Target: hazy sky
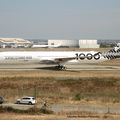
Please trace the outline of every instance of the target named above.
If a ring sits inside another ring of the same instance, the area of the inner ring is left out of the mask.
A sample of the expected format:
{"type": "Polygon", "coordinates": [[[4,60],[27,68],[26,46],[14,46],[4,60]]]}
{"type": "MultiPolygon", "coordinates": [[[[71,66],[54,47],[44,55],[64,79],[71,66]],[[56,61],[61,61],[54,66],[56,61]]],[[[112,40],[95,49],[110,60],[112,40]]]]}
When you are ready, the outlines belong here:
{"type": "Polygon", "coordinates": [[[120,39],[120,0],[0,0],[0,37],[10,37],[31,38],[56,39],[102,39],[120,39]]]}

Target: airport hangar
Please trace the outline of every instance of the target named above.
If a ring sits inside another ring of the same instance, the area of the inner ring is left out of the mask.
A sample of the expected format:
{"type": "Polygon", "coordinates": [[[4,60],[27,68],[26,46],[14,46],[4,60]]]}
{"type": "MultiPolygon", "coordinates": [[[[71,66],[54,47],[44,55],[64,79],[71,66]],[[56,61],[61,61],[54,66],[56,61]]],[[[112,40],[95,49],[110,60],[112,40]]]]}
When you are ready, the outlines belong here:
{"type": "Polygon", "coordinates": [[[68,47],[82,48],[99,48],[100,46],[97,42],[97,40],[86,39],[76,40],[62,40],[58,39],[60,40],[48,40],[48,45],[60,45],[60,47],[67,47],[70,48],[68,47]]]}
{"type": "Polygon", "coordinates": [[[32,45],[37,44],[38,46],[41,45],[46,45],[50,46],[53,45],[53,46],[57,45],[62,48],[66,48],[64,47],[69,48],[99,48],[100,46],[97,42],[97,40],[86,39],[76,40],[71,40],[55,39],[54,40],[52,39],[48,40],[44,42],[43,43],[43,39],[41,42],[34,43],[34,40],[32,41],[27,40],[19,38],[0,38],[0,47],[3,48],[9,48],[7,47],[12,48],[23,48],[32,47],[32,45]]]}
{"type": "Polygon", "coordinates": [[[33,44],[29,41],[24,39],[18,38],[0,38],[0,47],[3,48],[17,48],[22,47],[20,48],[24,47],[22,48],[29,47],[33,44]]]}

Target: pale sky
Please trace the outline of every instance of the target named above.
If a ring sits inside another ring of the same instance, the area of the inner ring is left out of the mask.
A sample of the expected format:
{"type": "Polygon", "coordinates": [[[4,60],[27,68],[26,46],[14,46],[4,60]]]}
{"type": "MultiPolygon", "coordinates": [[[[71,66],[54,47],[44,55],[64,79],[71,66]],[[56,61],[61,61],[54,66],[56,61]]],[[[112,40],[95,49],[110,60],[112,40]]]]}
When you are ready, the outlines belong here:
{"type": "Polygon", "coordinates": [[[0,0],[0,37],[9,37],[30,38],[34,38],[39,39],[37,38],[48,39],[120,39],[120,0],[0,0]]]}

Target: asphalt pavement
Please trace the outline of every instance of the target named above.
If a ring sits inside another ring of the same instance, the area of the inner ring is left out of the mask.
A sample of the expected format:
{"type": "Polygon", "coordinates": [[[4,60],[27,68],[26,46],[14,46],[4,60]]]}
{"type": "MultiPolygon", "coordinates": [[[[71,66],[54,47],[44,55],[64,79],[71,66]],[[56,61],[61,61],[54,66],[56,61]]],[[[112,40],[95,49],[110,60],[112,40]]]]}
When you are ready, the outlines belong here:
{"type": "MultiPolygon", "coordinates": [[[[55,65],[48,65],[34,64],[1,64],[0,66],[0,70],[37,70],[35,69],[40,70],[46,70],[44,69],[51,70],[55,70],[55,65]]],[[[110,65],[112,66],[108,65],[103,66],[105,65],[91,64],[69,64],[65,65],[67,68],[67,70],[72,70],[76,71],[83,70],[120,70],[120,66],[110,65]]]]}
{"type": "MultiPolygon", "coordinates": [[[[84,103],[76,104],[72,104],[64,103],[62,104],[51,104],[49,107],[49,109],[55,112],[55,113],[64,112],[72,112],[76,111],[81,112],[79,111],[83,112],[84,110],[84,112],[99,113],[109,113],[116,114],[120,114],[120,105],[108,105],[92,104],[88,104],[90,103],[84,104],[86,103],[82,104],[84,103]]],[[[33,108],[36,106],[32,105],[19,104],[9,103],[4,103],[0,106],[7,107],[11,107],[15,109],[24,110],[31,109],[29,108],[33,108]]],[[[39,104],[35,105],[38,107],[36,108],[40,108],[43,106],[41,105],[37,105],[39,104]]]]}

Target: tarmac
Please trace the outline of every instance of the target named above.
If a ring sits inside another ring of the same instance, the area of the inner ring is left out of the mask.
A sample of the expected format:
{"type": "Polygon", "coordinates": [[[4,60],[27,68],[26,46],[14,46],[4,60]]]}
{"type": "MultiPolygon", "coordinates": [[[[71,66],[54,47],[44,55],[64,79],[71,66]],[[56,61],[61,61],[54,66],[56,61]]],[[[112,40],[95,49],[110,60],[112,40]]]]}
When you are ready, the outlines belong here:
{"type": "MultiPolygon", "coordinates": [[[[56,70],[58,69],[55,69],[55,65],[48,65],[34,64],[0,64],[0,70],[56,70]]],[[[120,70],[120,66],[114,65],[105,65],[91,64],[66,64],[68,65],[64,65],[66,66],[68,71],[74,70],[73,71],[89,70],[99,70],[97,71],[106,70],[113,71],[118,70],[118,71],[120,70]]]]}

